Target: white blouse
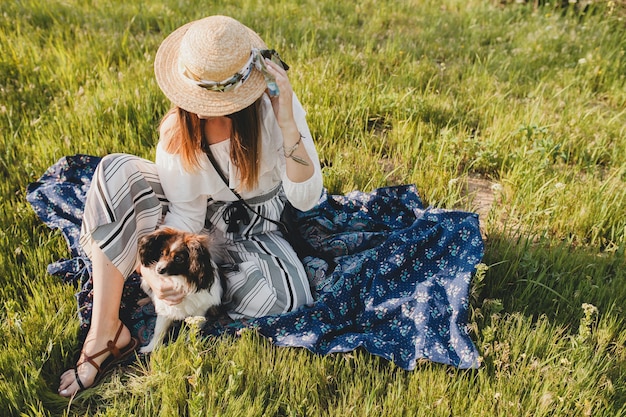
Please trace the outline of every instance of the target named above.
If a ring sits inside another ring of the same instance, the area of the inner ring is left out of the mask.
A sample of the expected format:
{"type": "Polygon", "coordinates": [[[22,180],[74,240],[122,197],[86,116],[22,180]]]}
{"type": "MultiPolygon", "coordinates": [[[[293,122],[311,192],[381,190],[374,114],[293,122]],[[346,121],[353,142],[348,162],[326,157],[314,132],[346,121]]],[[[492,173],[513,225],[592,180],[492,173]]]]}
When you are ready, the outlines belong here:
{"type": "MultiPolygon", "coordinates": [[[[207,200],[211,198],[218,201],[234,201],[238,199],[229,188],[236,189],[240,182],[237,168],[230,162],[230,139],[210,146],[212,152],[222,171],[227,175],[229,182],[228,187],[212,166],[206,154],[199,155],[200,168],[188,173],[183,167],[179,155],[168,153],[159,142],[157,146],[156,155],[156,164],[159,176],[165,195],[170,203],[168,212],[162,225],[196,233],[204,227],[207,205],[207,200]]],[[[287,176],[282,134],[274,113],[269,97],[264,93],[261,106],[261,155],[258,186],[255,190],[239,192],[241,196],[246,199],[265,194],[273,189],[282,181],[286,197],[295,208],[304,211],[311,209],[318,201],[322,192],[323,183],[319,158],[305,117],[306,113],[295,95],[293,101],[294,117],[299,131],[303,137],[302,142],[314,166],[314,174],[308,180],[299,183],[291,182],[287,176]]]]}

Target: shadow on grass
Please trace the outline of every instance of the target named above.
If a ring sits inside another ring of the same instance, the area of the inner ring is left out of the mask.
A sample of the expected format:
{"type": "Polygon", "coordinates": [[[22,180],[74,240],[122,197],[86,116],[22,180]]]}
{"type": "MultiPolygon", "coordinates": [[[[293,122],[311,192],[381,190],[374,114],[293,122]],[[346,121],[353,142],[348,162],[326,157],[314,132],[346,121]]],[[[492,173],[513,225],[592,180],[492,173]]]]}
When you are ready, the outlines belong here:
{"type": "Polygon", "coordinates": [[[491,235],[487,238],[484,264],[495,265],[488,271],[481,299],[501,299],[506,312],[519,312],[533,316],[545,315],[565,326],[573,326],[578,324],[573,319],[580,318],[582,312],[581,307],[584,302],[597,307],[601,313],[610,311],[620,315],[623,311],[622,302],[626,297],[626,266],[623,250],[612,252],[599,252],[595,249],[574,248],[566,244],[551,245],[522,238],[513,239],[500,235],[491,235]]]}
{"type": "Polygon", "coordinates": [[[580,391],[592,393],[594,397],[589,406],[605,415],[624,415],[626,400],[626,334],[623,317],[623,301],[626,297],[626,265],[623,248],[609,252],[580,247],[576,248],[565,243],[555,244],[524,238],[515,239],[497,234],[487,238],[484,263],[491,266],[475,290],[472,311],[475,336],[484,359],[484,369],[492,376],[498,378],[504,375],[521,377],[528,370],[539,373],[549,370],[554,375],[554,386],[572,384],[580,391]]]}

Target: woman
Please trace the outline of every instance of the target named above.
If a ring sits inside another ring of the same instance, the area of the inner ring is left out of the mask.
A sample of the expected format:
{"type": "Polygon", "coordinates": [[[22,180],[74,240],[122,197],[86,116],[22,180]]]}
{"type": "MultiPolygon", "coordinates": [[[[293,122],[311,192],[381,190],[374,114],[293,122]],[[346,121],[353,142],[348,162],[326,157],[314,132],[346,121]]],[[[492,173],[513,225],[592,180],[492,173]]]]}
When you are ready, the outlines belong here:
{"type": "MultiPolygon", "coordinates": [[[[160,88],[175,106],[162,120],[155,164],[130,155],[108,155],[98,166],[87,199],[82,226],[81,243],[92,260],[93,308],[90,327],[77,366],[61,375],[59,394],[70,396],[93,385],[106,370],[133,352],[139,344],[120,320],[119,311],[125,278],[137,268],[137,239],[161,226],[168,226],[191,232],[204,232],[208,228],[221,232],[226,239],[235,269],[227,273],[226,304],[231,318],[256,317],[290,311],[313,301],[306,274],[293,249],[284,239],[277,224],[287,202],[297,209],[305,211],[315,206],[322,192],[322,179],[319,161],[305,118],[305,113],[294,94],[281,61],[268,59],[266,46],[257,34],[234,19],[223,16],[213,16],[183,25],[164,40],[155,57],[155,75],[160,88]],[[253,211],[241,203],[243,198],[253,211]]],[[[140,271],[158,297],[174,305],[184,296],[173,286],[156,279],[149,269],[141,267],[140,271]]]]}

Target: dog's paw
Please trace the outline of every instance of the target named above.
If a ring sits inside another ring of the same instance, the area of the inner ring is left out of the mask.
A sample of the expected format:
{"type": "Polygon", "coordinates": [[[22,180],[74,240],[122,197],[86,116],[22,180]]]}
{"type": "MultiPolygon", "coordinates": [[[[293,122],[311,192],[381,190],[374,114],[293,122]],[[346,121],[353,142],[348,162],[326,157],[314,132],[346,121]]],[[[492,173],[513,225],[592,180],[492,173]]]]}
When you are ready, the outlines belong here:
{"type": "Polygon", "coordinates": [[[146,354],[151,353],[154,349],[154,344],[152,343],[140,348],[139,351],[142,354],[146,354]]]}

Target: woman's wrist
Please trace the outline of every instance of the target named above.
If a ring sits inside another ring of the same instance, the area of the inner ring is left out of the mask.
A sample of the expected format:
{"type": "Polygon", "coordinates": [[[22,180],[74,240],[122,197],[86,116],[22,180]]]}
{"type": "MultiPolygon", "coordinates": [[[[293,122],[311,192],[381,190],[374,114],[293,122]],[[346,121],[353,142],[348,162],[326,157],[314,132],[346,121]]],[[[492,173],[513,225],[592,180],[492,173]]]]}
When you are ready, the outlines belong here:
{"type": "Polygon", "coordinates": [[[301,135],[295,122],[293,122],[281,127],[283,138],[283,144],[286,149],[294,145],[301,139],[301,135]]]}
{"type": "Polygon", "coordinates": [[[309,156],[303,141],[303,136],[294,121],[294,123],[285,126],[281,126],[283,137],[283,147],[282,149],[287,166],[287,177],[293,182],[303,182],[307,180],[313,175],[314,171],[313,164],[309,156]]]}
{"type": "Polygon", "coordinates": [[[299,164],[304,166],[308,166],[311,164],[306,160],[310,158],[308,158],[308,154],[306,154],[306,159],[296,153],[300,147],[303,137],[300,132],[300,136],[297,142],[293,145],[289,147],[284,147],[284,155],[286,159],[290,159],[299,164]]]}

